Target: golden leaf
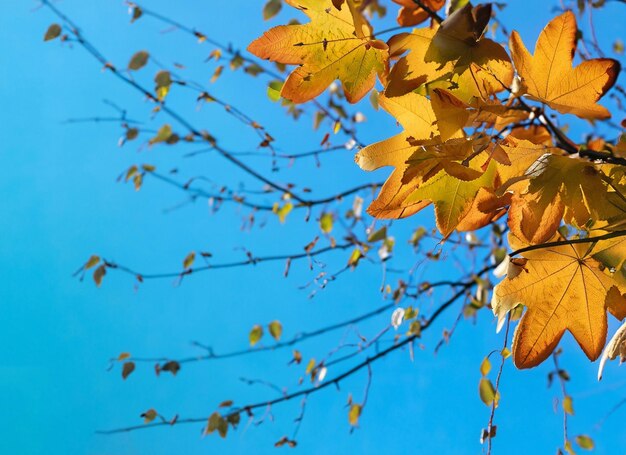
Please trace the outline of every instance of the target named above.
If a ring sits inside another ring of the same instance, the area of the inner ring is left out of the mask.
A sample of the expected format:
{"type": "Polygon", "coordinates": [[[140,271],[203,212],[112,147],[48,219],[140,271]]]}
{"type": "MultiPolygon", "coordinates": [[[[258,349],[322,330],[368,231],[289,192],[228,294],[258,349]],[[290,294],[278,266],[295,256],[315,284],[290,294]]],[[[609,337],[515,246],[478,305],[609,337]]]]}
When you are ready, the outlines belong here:
{"type": "MultiPolygon", "coordinates": [[[[520,303],[528,307],[515,333],[513,344],[514,361],[518,368],[534,367],[546,359],[556,347],[566,330],[570,331],[590,360],[598,359],[606,340],[607,328],[607,295],[617,284],[601,263],[593,258],[590,244],[577,244],[542,248],[526,252],[524,266],[513,266],[521,269],[519,274],[510,275],[495,287],[492,302],[493,312],[501,319],[512,309],[520,303]]],[[[518,242],[510,236],[510,243],[518,242]]]]}
{"type": "Polygon", "coordinates": [[[355,103],[365,96],[375,84],[376,74],[384,80],[387,70],[388,48],[384,41],[376,40],[372,35],[372,28],[350,0],[339,9],[329,0],[285,0],[288,4],[303,11],[312,21],[306,25],[290,25],[274,27],[249,45],[248,50],[258,57],[285,64],[300,65],[288,77],[281,91],[281,96],[295,103],[307,102],[320,94],[337,78],[342,82],[345,94],[349,102],[355,103]]]}
{"type": "Polygon", "coordinates": [[[469,4],[449,15],[438,28],[417,29],[410,34],[400,34],[389,41],[391,55],[399,55],[408,50],[410,52],[396,63],[389,74],[389,83],[385,92],[390,96],[397,96],[413,90],[427,82],[431,83],[447,75],[450,81],[445,83],[455,96],[468,103],[474,97],[484,99],[509,87],[513,79],[513,69],[506,51],[498,44],[491,40],[481,38],[491,14],[491,7],[487,5],[480,5],[472,9],[469,4]]]}
{"type": "MultiPolygon", "coordinates": [[[[427,20],[430,16],[428,12],[416,4],[414,0],[392,0],[403,7],[398,11],[397,21],[401,26],[405,27],[417,25],[427,20]]],[[[437,11],[441,9],[447,1],[443,0],[423,0],[424,5],[431,9],[433,11],[437,11]]]]}
{"type": "Polygon", "coordinates": [[[518,33],[514,31],[511,35],[509,45],[516,68],[530,97],[546,104],[562,113],[571,113],[581,118],[596,119],[605,119],[611,116],[608,110],[596,103],[614,84],[620,71],[620,63],[611,59],[590,59],[573,68],[573,59],[576,49],[577,22],[574,13],[568,11],[552,20],[543,30],[537,41],[534,55],[529,54],[518,33]]]}

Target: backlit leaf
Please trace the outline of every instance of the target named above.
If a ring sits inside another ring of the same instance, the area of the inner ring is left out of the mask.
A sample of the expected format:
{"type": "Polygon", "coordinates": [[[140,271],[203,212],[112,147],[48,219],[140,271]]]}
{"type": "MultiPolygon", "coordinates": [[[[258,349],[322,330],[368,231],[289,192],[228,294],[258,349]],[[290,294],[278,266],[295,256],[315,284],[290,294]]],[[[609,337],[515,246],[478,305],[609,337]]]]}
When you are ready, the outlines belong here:
{"type": "Polygon", "coordinates": [[[568,11],[552,20],[543,30],[537,41],[534,55],[529,54],[518,33],[514,31],[511,35],[509,44],[517,71],[521,76],[527,92],[532,98],[545,103],[562,113],[571,113],[583,118],[594,119],[605,119],[610,117],[609,111],[596,103],[614,84],[620,71],[620,63],[611,59],[593,59],[584,61],[574,69],[573,60],[576,50],[577,23],[574,13],[568,11]]]}
{"type": "Polygon", "coordinates": [[[310,23],[303,25],[290,25],[274,27],[249,45],[248,50],[258,57],[286,64],[299,65],[286,80],[281,92],[282,97],[296,103],[301,103],[317,97],[336,79],[341,80],[347,100],[351,102],[356,102],[363,98],[374,85],[377,72],[384,79],[387,68],[388,49],[385,42],[371,38],[372,29],[360,12],[354,6],[353,0],[348,0],[339,10],[331,0],[285,0],[287,4],[301,10],[311,19],[310,23]]]}
{"type": "Polygon", "coordinates": [[[259,342],[263,335],[263,330],[262,326],[258,325],[255,325],[252,329],[249,334],[249,341],[251,346],[255,345],[259,342]]]}
{"type": "Polygon", "coordinates": [[[277,341],[279,341],[281,337],[283,328],[282,329],[282,324],[278,321],[273,321],[268,325],[268,329],[271,336],[277,341]]]}
{"type": "Polygon", "coordinates": [[[494,313],[502,320],[506,313],[519,304],[525,305],[527,309],[516,330],[513,343],[513,355],[516,366],[520,368],[529,368],[537,365],[547,358],[556,347],[566,330],[570,331],[590,360],[598,359],[606,340],[607,326],[606,306],[609,289],[619,286],[601,263],[594,259],[588,245],[579,244],[544,248],[523,253],[526,260],[522,272],[513,277],[509,274],[494,290],[492,304],[494,313]]]}

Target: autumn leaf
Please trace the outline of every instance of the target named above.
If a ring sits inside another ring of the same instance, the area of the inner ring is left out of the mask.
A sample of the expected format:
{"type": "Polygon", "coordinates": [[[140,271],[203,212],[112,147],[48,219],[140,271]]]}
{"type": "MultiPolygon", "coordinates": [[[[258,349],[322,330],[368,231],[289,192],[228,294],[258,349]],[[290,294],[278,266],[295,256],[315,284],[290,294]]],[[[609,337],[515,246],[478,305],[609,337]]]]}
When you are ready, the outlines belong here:
{"type": "Polygon", "coordinates": [[[279,341],[281,337],[283,328],[282,329],[282,324],[277,320],[272,322],[268,325],[268,329],[271,336],[277,341],[279,341]]]}
{"type": "Polygon", "coordinates": [[[130,62],[129,60],[128,69],[136,71],[144,67],[147,63],[149,59],[149,53],[146,51],[139,51],[132,56],[130,62]]]}
{"type": "Polygon", "coordinates": [[[351,426],[357,426],[360,417],[362,412],[362,406],[359,404],[352,404],[349,411],[348,415],[348,419],[351,426]]]}
{"type": "MultiPolygon", "coordinates": [[[[418,5],[414,0],[392,0],[403,7],[398,12],[397,20],[400,26],[406,27],[416,25],[417,25],[429,19],[429,13],[418,5]]],[[[424,5],[428,7],[432,11],[439,11],[444,5],[446,0],[423,0],[424,5]]]]}
{"type": "MultiPolygon", "coordinates": [[[[488,191],[494,188],[496,173],[495,161],[490,161],[484,170],[483,165],[488,159],[488,152],[481,150],[486,145],[484,139],[454,139],[443,143],[437,140],[429,141],[413,141],[412,137],[406,132],[387,140],[364,148],[357,156],[357,162],[364,170],[373,170],[383,166],[391,165],[396,168],[368,209],[368,213],[378,218],[398,218],[411,215],[434,202],[438,229],[445,236],[449,235],[472,210],[476,197],[481,189],[488,191]]],[[[488,223],[491,217],[481,217],[481,223],[488,223]]],[[[488,194],[483,195],[486,200],[488,194]]]]}
{"type": "MultiPolygon", "coordinates": [[[[525,305],[527,309],[516,330],[513,345],[513,353],[516,366],[520,368],[534,367],[546,359],[556,347],[565,331],[570,331],[590,360],[598,359],[606,340],[607,328],[607,303],[609,291],[618,285],[604,266],[592,257],[593,252],[588,243],[540,248],[524,253],[525,262],[519,266],[511,264],[509,270],[517,273],[510,274],[494,288],[492,306],[499,319],[503,319],[507,312],[519,304],[525,305]]],[[[520,242],[510,235],[510,244],[519,246],[520,242]]]]}
{"type": "Polygon", "coordinates": [[[214,412],[209,418],[206,426],[204,432],[205,435],[207,435],[217,431],[219,435],[223,438],[225,438],[228,431],[228,424],[227,420],[222,417],[218,412],[214,412]]]}
{"type": "Polygon", "coordinates": [[[258,325],[254,325],[249,334],[249,338],[250,346],[253,346],[257,344],[261,339],[263,335],[263,330],[262,326],[258,325]]]}
{"type": "Polygon", "coordinates": [[[122,367],[122,378],[125,380],[135,369],[135,363],[133,362],[125,362],[122,367]]]}
{"type": "Polygon", "coordinates": [[[52,23],[48,28],[44,36],[44,41],[47,41],[52,40],[60,36],[62,31],[62,29],[60,25],[55,23],[52,23]]]}
{"type": "Polygon", "coordinates": [[[513,198],[509,212],[509,226],[515,235],[532,243],[543,243],[553,236],[563,219],[569,224],[582,228],[591,219],[601,218],[608,211],[606,207],[609,203],[604,196],[607,192],[607,186],[600,171],[590,162],[566,156],[548,154],[535,162],[526,172],[530,178],[527,189],[519,192],[513,198]]]}
{"type": "Polygon", "coordinates": [[[147,424],[153,421],[158,415],[157,411],[154,409],[150,409],[143,413],[142,413],[140,417],[144,418],[144,423],[147,424]]]}
{"type": "Polygon", "coordinates": [[[530,55],[516,30],[511,35],[509,44],[516,69],[521,77],[527,93],[531,98],[544,103],[562,113],[571,113],[581,118],[594,119],[605,119],[611,116],[607,109],[596,103],[614,84],[620,71],[620,64],[615,60],[602,58],[584,61],[574,69],[573,58],[576,52],[577,26],[575,14],[569,11],[552,20],[543,30],[536,43],[534,55],[530,55]]]}
{"type": "Polygon", "coordinates": [[[448,80],[443,82],[443,88],[449,89],[459,98],[469,103],[473,97],[484,99],[509,87],[513,78],[513,69],[506,51],[498,44],[491,40],[481,37],[491,15],[491,5],[480,5],[474,8],[468,4],[453,13],[437,27],[418,29],[409,34],[398,34],[389,41],[391,55],[401,55],[408,50],[408,55],[400,58],[389,74],[389,83],[386,89],[387,96],[398,96],[418,88],[427,82],[431,84],[445,76],[448,80]]]}
{"type": "Polygon", "coordinates": [[[372,171],[385,166],[393,166],[395,169],[383,186],[378,196],[368,209],[368,213],[378,218],[400,218],[410,216],[425,207],[429,203],[419,203],[408,206],[403,203],[414,188],[402,184],[402,180],[407,166],[406,162],[414,152],[416,147],[410,144],[410,140],[426,140],[438,135],[435,123],[436,119],[429,101],[426,97],[412,93],[400,97],[389,98],[381,94],[378,104],[397,119],[404,128],[404,132],[391,138],[368,146],[363,149],[356,155],[355,160],[363,170],[372,171]]]}
{"type": "Polygon", "coordinates": [[[387,69],[388,49],[387,44],[373,37],[371,27],[361,13],[356,8],[352,0],[348,0],[338,8],[332,0],[284,0],[290,5],[301,10],[311,19],[310,23],[303,25],[290,25],[274,27],[249,45],[248,50],[256,56],[284,64],[299,65],[288,77],[281,91],[281,96],[295,103],[301,103],[311,100],[323,92],[337,78],[342,82],[347,101],[354,103],[362,99],[374,85],[377,74],[384,79],[387,69]]]}

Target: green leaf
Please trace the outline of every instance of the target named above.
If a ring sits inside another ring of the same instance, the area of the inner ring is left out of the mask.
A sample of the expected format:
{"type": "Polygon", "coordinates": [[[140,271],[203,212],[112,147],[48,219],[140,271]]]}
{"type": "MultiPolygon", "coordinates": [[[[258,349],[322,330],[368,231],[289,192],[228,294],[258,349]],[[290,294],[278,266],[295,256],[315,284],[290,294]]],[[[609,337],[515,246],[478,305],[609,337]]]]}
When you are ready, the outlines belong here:
{"type": "Polygon", "coordinates": [[[270,82],[267,89],[267,95],[270,100],[274,102],[276,102],[280,100],[281,99],[281,95],[280,95],[282,88],[284,84],[282,81],[275,80],[270,82]]]}
{"type": "Polygon", "coordinates": [[[570,415],[574,415],[573,400],[571,396],[566,396],[563,400],[562,404],[564,412],[570,415]]]}
{"type": "Polygon", "coordinates": [[[263,16],[264,20],[268,20],[272,18],[277,15],[280,11],[282,7],[282,0],[269,0],[265,5],[263,9],[263,16]]]}
{"type": "Polygon", "coordinates": [[[62,29],[60,25],[55,23],[52,23],[48,28],[44,36],[44,41],[49,41],[54,39],[60,36],[62,29]]]}
{"type": "Polygon", "coordinates": [[[100,257],[96,255],[92,255],[85,264],[84,267],[85,270],[87,270],[93,267],[99,263],[100,261],[100,257]]]}
{"type": "Polygon", "coordinates": [[[281,337],[282,333],[282,324],[277,320],[272,322],[268,325],[269,332],[272,337],[277,341],[279,341],[281,337]]]}
{"type": "Polygon", "coordinates": [[[129,70],[133,70],[135,71],[140,69],[146,65],[148,61],[149,57],[149,53],[146,51],[139,51],[132,56],[129,62],[128,67],[129,70]]]}
{"type": "Polygon", "coordinates": [[[361,258],[364,257],[363,253],[357,247],[351,254],[348,261],[348,266],[353,267],[353,268],[357,266],[361,258]]]}
{"type": "Polygon", "coordinates": [[[150,409],[143,413],[142,413],[140,417],[144,418],[144,423],[146,424],[152,422],[157,416],[158,415],[156,410],[154,409],[150,409]]]}
{"type": "Polygon", "coordinates": [[[491,362],[490,362],[488,357],[485,357],[482,362],[480,366],[480,371],[482,376],[487,376],[491,370],[491,362]]]}
{"type": "Polygon", "coordinates": [[[215,412],[209,417],[208,421],[207,426],[205,430],[205,434],[210,434],[217,431],[222,438],[225,438],[228,430],[228,423],[218,412],[215,412]]]}
{"type": "Polygon", "coordinates": [[[575,440],[578,446],[583,449],[586,450],[593,450],[595,446],[593,439],[586,435],[578,435],[580,436],[576,436],[575,440]]]}
{"type": "Polygon", "coordinates": [[[320,221],[320,228],[324,234],[327,234],[331,232],[333,228],[333,224],[334,218],[332,214],[330,213],[325,213],[321,216],[320,221]]]}
{"type": "Polygon", "coordinates": [[[252,329],[249,334],[249,341],[251,346],[253,346],[257,344],[261,339],[263,335],[263,330],[262,326],[258,325],[255,325],[252,329]]]}
{"type": "Polygon", "coordinates": [[[385,226],[378,230],[368,236],[368,242],[373,243],[387,238],[387,227],[385,226]]]}
{"type": "Polygon", "coordinates": [[[195,260],[195,252],[193,251],[187,255],[183,261],[183,268],[185,269],[189,269],[193,264],[195,260]]]}
{"type": "Polygon", "coordinates": [[[168,141],[173,134],[171,126],[169,124],[165,124],[160,128],[155,136],[149,140],[149,144],[152,145],[154,144],[168,141]]]}
{"type": "Polygon", "coordinates": [[[479,391],[480,399],[488,406],[492,406],[493,402],[497,399],[495,389],[492,384],[490,380],[485,378],[481,378],[479,385],[479,391]]]}

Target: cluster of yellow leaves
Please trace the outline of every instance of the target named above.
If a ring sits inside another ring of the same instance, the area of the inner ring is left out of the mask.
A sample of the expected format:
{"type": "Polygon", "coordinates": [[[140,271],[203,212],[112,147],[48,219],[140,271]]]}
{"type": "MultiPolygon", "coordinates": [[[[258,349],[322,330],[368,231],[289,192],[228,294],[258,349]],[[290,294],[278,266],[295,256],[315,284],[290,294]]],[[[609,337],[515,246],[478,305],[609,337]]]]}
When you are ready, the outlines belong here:
{"type": "MultiPolygon", "coordinates": [[[[557,233],[564,223],[589,236],[615,233],[626,226],[626,180],[622,166],[593,163],[559,147],[563,141],[557,134],[555,143],[542,110],[547,108],[589,120],[610,118],[610,113],[596,102],[613,86],[620,71],[619,63],[610,59],[591,59],[573,67],[578,30],[574,14],[569,11],[552,19],[539,36],[532,56],[516,31],[512,33],[507,48],[483,35],[493,12],[490,4],[473,7],[464,1],[439,24],[436,20],[409,33],[400,33],[383,42],[374,35],[373,30],[353,0],[285,0],[311,18],[308,24],[274,27],[250,45],[249,50],[260,57],[284,64],[298,65],[285,82],[280,96],[299,104],[319,96],[336,78],[342,82],[347,101],[356,102],[375,86],[376,73],[383,87],[377,104],[396,119],[403,130],[392,137],[364,148],[356,155],[356,163],[367,172],[391,165],[393,171],[367,212],[378,219],[408,217],[433,204],[438,231],[445,237],[456,231],[475,231],[506,215],[512,249],[554,242],[548,246],[526,250],[510,267],[510,273],[494,290],[492,309],[501,318],[520,303],[528,308],[517,329],[514,344],[514,360],[520,368],[533,366],[546,359],[568,329],[591,360],[599,357],[606,340],[607,310],[620,319],[626,316],[626,276],[622,270],[626,256],[626,242],[619,235],[597,242],[577,240],[570,245],[557,233]],[[525,100],[542,103],[545,107],[530,107],[525,100]]],[[[402,26],[422,24],[446,3],[438,0],[394,0],[400,7],[398,21],[402,26]]],[[[619,155],[620,145],[606,149],[619,155]]]]}

